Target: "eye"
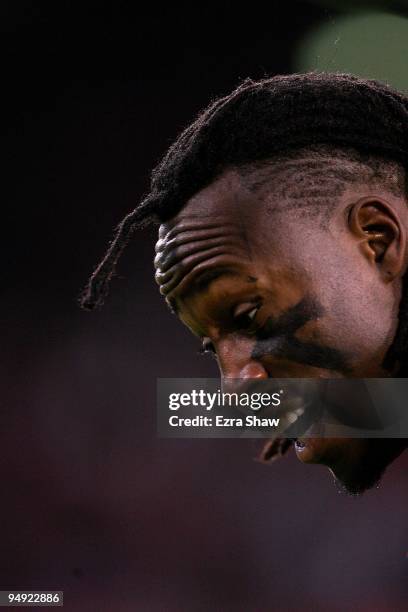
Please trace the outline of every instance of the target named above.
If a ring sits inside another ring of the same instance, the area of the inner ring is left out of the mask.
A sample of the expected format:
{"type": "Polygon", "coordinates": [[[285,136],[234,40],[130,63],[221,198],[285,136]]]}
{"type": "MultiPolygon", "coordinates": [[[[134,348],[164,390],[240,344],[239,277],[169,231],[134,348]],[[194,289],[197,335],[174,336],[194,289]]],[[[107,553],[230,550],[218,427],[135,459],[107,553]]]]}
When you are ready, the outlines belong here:
{"type": "Polygon", "coordinates": [[[238,329],[247,330],[251,330],[254,326],[255,319],[261,304],[255,305],[252,303],[250,304],[242,304],[234,310],[233,315],[234,322],[238,329]]]}
{"type": "Polygon", "coordinates": [[[201,355],[207,354],[211,354],[215,359],[216,357],[216,352],[215,348],[213,344],[209,338],[204,338],[202,341],[202,345],[198,352],[201,355]]]}

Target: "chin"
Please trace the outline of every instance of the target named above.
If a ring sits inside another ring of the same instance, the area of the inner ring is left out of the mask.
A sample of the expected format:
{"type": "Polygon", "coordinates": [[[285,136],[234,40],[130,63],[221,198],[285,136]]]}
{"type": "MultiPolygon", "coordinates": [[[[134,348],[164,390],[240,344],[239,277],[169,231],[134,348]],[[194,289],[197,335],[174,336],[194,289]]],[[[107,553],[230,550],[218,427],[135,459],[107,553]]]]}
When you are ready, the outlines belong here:
{"type": "Polygon", "coordinates": [[[295,443],[296,456],[304,463],[319,464],[326,465],[330,470],[339,489],[351,495],[358,495],[378,484],[387,466],[407,447],[407,440],[397,439],[352,439],[330,438],[298,438],[295,443]]]}

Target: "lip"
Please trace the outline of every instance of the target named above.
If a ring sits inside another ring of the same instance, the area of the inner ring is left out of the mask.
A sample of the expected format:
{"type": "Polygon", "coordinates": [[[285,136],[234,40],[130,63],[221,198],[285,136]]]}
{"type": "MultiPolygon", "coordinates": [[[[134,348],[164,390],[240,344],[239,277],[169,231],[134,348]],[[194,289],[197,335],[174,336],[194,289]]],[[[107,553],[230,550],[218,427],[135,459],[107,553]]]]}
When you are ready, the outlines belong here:
{"type": "Polygon", "coordinates": [[[316,463],[320,462],[326,448],[327,439],[319,438],[305,437],[297,438],[294,444],[295,451],[298,458],[300,460],[304,463],[316,463]]]}

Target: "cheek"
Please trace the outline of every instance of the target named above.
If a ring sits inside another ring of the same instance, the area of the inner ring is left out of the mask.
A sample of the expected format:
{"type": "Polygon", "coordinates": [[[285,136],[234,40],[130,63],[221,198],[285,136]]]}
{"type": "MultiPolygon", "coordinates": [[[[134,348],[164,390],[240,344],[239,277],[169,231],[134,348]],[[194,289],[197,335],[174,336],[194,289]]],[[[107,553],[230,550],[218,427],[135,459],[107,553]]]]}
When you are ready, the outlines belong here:
{"type": "Polygon", "coordinates": [[[316,323],[319,335],[332,346],[347,353],[355,364],[372,361],[381,363],[394,337],[397,324],[397,311],[395,297],[389,285],[383,283],[373,270],[364,265],[359,266],[355,261],[350,265],[343,261],[336,274],[332,273],[333,267],[322,267],[315,284],[314,291],[323,308],[324,314],[316,323]]]}

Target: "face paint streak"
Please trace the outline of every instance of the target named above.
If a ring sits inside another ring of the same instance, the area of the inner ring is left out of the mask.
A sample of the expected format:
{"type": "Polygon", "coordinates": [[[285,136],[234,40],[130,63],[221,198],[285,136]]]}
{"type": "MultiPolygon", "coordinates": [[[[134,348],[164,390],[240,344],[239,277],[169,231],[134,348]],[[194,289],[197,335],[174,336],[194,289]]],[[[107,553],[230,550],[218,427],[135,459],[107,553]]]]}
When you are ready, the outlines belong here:
{"type": "Polygon", "coordinates": [[[323,312],[322,307],[308,298],[303,298],[299,303],[284,313],[274,321],[270,316],[262,329],[256,333],[257,340],[251,354],[252,359],[258,359],[265,356],[271,355],[284,358],[295,362],[326,369],[337,370],[347,374],[350,370],[346,359],[342,353],[336,349],[318,345],[312,342],[303,342],[295,337],[295,333],[309,321],[317,319],[323,312]]]}

